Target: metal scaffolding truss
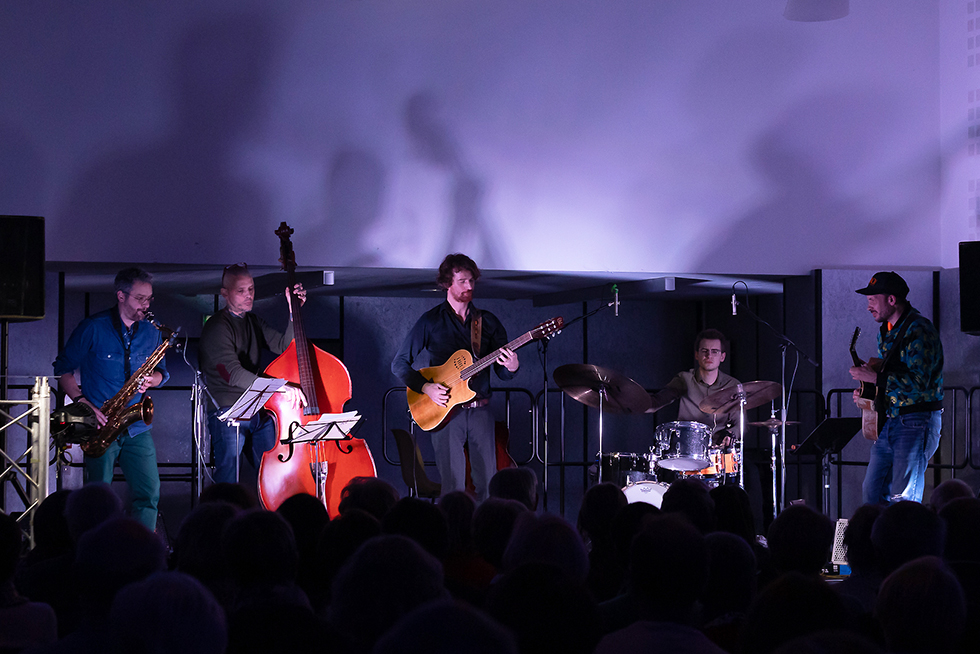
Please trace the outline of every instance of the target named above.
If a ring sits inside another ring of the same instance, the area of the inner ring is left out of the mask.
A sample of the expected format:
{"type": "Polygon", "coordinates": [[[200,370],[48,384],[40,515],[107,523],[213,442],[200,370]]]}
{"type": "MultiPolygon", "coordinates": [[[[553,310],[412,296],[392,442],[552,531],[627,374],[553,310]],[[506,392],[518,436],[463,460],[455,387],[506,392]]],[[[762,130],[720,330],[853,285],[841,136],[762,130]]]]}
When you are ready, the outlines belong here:
{"type": "Polygon", "coordinates": [[[32,518],[35,510],[48,493],[49,480],[50,408],[51,395],[47,377],[36,377],[28,399],[0,399],[0,506],[4,511],[11,514],[20,512],[19,520],[24,531],[30,535],[33,545],[32,518]],[[19,499],[19,506],[8,496],[7,489],[12,489],[19,499]],[[23,448],[23,453],[15,454],[23,448]]]}

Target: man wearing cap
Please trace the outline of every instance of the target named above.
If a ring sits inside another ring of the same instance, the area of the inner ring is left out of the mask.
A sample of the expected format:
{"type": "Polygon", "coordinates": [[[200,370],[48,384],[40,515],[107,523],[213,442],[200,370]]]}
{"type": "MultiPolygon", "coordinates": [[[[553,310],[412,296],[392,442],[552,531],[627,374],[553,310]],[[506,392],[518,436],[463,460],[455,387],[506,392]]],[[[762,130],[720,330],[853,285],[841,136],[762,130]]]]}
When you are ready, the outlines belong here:
{"type": "MultiPolygon", "coordinates": [[[[910,305],[906,298],[909,288],[904,279],[894,272],[877,272],[865,287],[855,292],[867,296],[867,307],[875,321],[881,324],[878,339],[879,365],[866,364],[849,368],[853,379],[876,385],[875,409],[878,415],[879,437],[871,446],[870,459],[863,486],[864,503],[885,503],[903,500],[922,501],[926,467],[939,446],[943,393],[943,352],[939,334],[933,324],[910,305]]],[[[855,403],[860,399],[860,391],[854,391],[855,403]]]]}

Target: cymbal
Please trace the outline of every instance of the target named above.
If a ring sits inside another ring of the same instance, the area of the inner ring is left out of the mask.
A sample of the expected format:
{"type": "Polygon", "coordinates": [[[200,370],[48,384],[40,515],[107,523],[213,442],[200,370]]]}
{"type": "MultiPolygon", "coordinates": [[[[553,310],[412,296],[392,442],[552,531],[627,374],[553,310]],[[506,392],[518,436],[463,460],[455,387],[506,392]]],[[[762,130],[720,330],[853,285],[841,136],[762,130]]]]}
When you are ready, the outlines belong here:
{"type": "MultiPolygon", "coordinates": [[[[749,422],[748,424],[752,426],[763,427],[771,429],[779,426],[783,423],[775,418],[770,418],[764,421],[749,422]]],[[[799,421],[792,421],[788,420],[785,424],[789,426],[801,424],[799,421]]]]}
{"type": "Polygon", "coordinates": [[[654,396],[652,395],[650,396],[651,402],[651,406],[645,411],[648,413],[655,413],[660,410],[673,403],[675,397],[669,401],[665,402],[655,403],[653,402],[654,396]]]}
{"type": "MultiPolygon", "coordinates": [[[[746,410],[758,407],[780,396],[781,392],[781,385],[775,382],[765,381],[755,381],[742,384],[746,401],[745,406],[746,410]]],[[[739,399],[737,386],[733,386],[713,393],[700,402],[699,409],[705,413],[718,414],[725,414],[739,408],[739,399]]]]}
{"type": "Polygon", "coordinates": [[[589,406],[598,408],[600,403],[600,394],[602,394],[602,408],[604,412],[629,414],[636,413],[643,413],[652,407],[650,396],[643,387],[631,379],[617,372],[589,364],[566,364],[556,369],[553,374],[554,381],[565,393],[577,401],[589,406]]]}

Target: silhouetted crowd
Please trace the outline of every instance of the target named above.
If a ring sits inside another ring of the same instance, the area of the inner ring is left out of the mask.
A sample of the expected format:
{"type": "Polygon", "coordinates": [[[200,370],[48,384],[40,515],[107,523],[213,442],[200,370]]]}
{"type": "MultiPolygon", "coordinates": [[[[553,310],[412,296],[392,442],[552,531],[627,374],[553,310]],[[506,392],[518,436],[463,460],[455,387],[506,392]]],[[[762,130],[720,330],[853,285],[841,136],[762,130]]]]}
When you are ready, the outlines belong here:
{"type": "Polygon", "coordinates": [[[16,520],[0,513],[0,653],[334,653],[518,653],[605,654],[626,652],[779,653],[977,652],[980,598],[980,500],[962,480],[945,481],[932,492],[929,504],[902,502],[888,506],[862,505],[850,520],[844,537],[851,574],[840,581],[825,574],[836,532],[831,519],[803,505],[790,505],[773,520],[765,540],[756,536],[747,496],[737,485],[709,488],[697,478],[671,483],[660,507],[628,501],[621,488],[602,483],[587,490],[575,526],[559,516],[537,513],[537,481],[532,470],[511,467],[492,478],[489,499],[477,506],[464,492],[449,493],[436,503],[400,495],[393,486],[377,478],[357,478],[344,490],[339,517],[330,520],[322,503],[308,495],[293,496],[273,512],[261,509],[245,486],[221,483],[208,487],[181,525],[170,553],[161,538],[124,514],[121,500],[108,485],[95,484],[51,494],[34,514],[34,547],[28,551],[16,520]]]}

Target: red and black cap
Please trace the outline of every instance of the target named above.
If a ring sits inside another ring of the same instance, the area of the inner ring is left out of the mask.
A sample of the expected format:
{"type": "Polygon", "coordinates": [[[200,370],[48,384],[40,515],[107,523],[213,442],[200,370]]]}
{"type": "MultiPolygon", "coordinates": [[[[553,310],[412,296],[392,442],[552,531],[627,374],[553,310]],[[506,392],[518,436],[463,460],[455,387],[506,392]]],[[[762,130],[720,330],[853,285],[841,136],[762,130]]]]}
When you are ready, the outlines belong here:
{"type": "Polygon", "coordinates": [[[859,289],[856,292],[863,295],[893,295],[900,299],[905,299],[909,291],[909,287],[903,278],[895,272],[884,272],[876,272],[865,288],[859,289]]]}

